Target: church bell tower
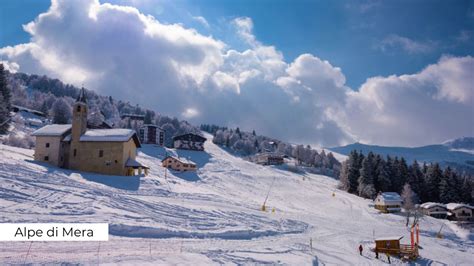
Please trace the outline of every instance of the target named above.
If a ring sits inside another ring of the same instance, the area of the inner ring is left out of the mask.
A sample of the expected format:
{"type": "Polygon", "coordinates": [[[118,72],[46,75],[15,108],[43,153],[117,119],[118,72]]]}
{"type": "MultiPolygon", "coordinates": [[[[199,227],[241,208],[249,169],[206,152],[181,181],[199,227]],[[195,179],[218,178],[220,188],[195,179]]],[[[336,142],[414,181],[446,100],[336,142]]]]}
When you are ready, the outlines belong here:
{"type": "Polygon", "coordinates": [[[79,141],[80,136],[84,134],[87,129],[87,113],[88,109],[87,104],[84,87],[82,88],[78,97],[73,107],[72,133],[71,137],[73,142],[79,141]]]}

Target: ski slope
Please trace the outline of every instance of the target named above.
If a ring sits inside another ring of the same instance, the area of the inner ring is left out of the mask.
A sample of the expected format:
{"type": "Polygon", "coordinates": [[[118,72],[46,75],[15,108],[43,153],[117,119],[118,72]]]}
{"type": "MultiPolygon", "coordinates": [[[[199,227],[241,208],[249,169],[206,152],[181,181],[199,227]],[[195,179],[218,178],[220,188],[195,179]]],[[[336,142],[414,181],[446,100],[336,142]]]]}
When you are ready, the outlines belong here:
{"type": "MultiPolygon", "coordinates": [[[[106,222],[110,224],[110,240],[106,242],[33,242],[18,242],[0,243],[0,263],[60,263],[153,265],[158,264],[290,264],[295,265],[322,264],[384,264],[386,259],[382,254],[378,261],[369,249],[376,237],[403,235],[402,243],[409,243],[409,232],[405,225],[405,217],[397,214],[381,214],[369,206],[372,202],[336,189],[337,181],[326,176],[293,173],[277,167],[260,166],[233,156],[207,140],[205,144],[206,152],[166,150],[146,144],[140,151],[137,160],[151,167],[149,176],[133,177],[105,176],[56,168],[32,160],[33,151],[0,145],[0,222],[106,222]],[[191,159],[200,167],[198,173],[173,173],[161,167],[161,160],[167,152],[191,159]],[[261,211],[262,204],[271,186],[265,212],[261,211]],[[364,257],[358,254],[359,243],[364,245],[364,257]]],[[[420,264],[472,265],[474,250],[472,233],[448,221],[423,216],[420,226],[420,264]],[[443,240],[434,237],[443,224],[443,240]]],[[[392,262],[401,262],[393,257],[392,262]]],[[[213,137],[206,135],[209,141],[213,137]]]]}

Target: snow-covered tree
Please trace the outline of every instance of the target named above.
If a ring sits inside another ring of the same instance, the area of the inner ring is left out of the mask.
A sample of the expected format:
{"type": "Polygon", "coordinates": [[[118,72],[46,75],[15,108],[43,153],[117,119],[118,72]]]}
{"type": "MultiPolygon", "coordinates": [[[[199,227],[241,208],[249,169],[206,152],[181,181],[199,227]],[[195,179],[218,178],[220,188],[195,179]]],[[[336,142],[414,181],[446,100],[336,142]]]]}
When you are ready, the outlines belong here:
{"type": "Polygon", "coordinates": [[[343,190],[348,191],[350,187],[349,176],[349,169],[348,160],[346,160],[342,163],[341,168],[341,170],[339,176],[339,188],[343,190]]]}
{"type": "Polygon", "coordinates": [[[3,64],[0,63],[0,118],[0,134],[4,134],[8,131],[10,124],[10,118],[11,120],[10,114],[11,102],[10,104],[11,97],[11,93],[7,83],[6,75],[3,64]]]}
{"type": "Polygon", "coordinates": [[[403,187],[403,188],[401,196],[403,201],[403,207],[406,211],[410,211],[414,209],[415,204],[414,199],[415,201],[415,195],[411,188],[410,184],[406,183],[403,187]]]}
{"type": "Polygon", "coordinates": [[[88,114],[88,122],[90,125],[95,127],[99,126],[104,122],[105,118],[102,114],[99,107],[97,105],[94,105],[90,106],[88,114]]]}
{"type": "Polygon", "coordinates": [[[60,98],[55,101],[55,102],[52,107],[52,109],[53,123],[58,124],[67,124],[70,120],[72,115],[71,114],[71,107],[64,98],[60,98]]]}

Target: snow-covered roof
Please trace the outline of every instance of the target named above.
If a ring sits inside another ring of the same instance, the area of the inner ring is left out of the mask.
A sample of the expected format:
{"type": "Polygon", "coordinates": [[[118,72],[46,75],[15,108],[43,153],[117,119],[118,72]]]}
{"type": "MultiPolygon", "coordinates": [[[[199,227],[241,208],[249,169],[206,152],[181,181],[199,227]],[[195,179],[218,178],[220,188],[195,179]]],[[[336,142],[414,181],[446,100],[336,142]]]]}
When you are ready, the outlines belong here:
{"type": "Polygon", "coordinates": [[[395,192],[384,192],[377,196],[380,197],[385,201],[392,201],[390,202],[397,201],[402,201],[402,200],[399,194],[395,192]]]}
{"type": "Polygon", "coordinates": [[[448,210],[453,210],[464,207],[467,208],[473,209],[473,206],[467,205],[469,204],[455,203],[450,203],[446,204],[446,206],[448,210]]]}
{"type": "Polygon", "coordinates": [[[380,237],[375,239],[375,241],[391,240],[399,240],[403,238],[403,236],[390,236],[386,237],[380,237]]]}
{"type": "Polygon", "coordinates": [[[446,205],[441,203],[427,202],[426,202],[422,204],[421,203],[420,207],[426,209],[428,209],[434,207],[439,207],[446,208],[446,205]]]}
{"type": "Polygon", "coordinates": [[[68,132],[71,128],[71,124],[51,124],[53,125],[48,125],[41,128],[35,131],[30,135],[34,136],[60,136],[68,132]]]}
{"type": "Polygon", "coordinates": [[[131,167],[136,168],[140,167],[145,168],[150,168],[146,166],[131,158],[128,158],[125,164],[126,167],[131,167]]]}
{"type": "Polygon", "coordinates": [[[164,161],[168,158],[172,158],[179,161],[184,164],[186,164],[197,165],[192,161],[182,157],[171,156],[167,156],[161,161],[164,161]]]}
{"type": "Polygon", "coordinates": [[[80,141],[100,141],[121,142],[125,142],[129,140],[135,133],[135,131],[130,129],[89,129],[80,137],[80,141]]]}
{"type": "MultiPolygon", "coordinates": [[[[133,136],[138,148],[141,146],[135,131],[130,129],[89,129],[80,137],[79,141],[104,142],[126,142],[133,136]]],[[[71,133],[62,140],[67,142],[71,140],[71,133]]]]}

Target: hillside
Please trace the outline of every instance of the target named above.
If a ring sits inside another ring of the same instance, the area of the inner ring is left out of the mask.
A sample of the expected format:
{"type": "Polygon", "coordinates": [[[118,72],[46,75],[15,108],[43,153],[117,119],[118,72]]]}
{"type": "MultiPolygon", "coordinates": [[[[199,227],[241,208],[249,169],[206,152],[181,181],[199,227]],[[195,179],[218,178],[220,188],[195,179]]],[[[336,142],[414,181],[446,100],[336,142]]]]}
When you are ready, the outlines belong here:
{"type": "Polygon", "coordinates": [[[461,170],[465,170],[471,173],[474,173],[474,147],[473,149],[474,138],[461,138],[449,141],[442,144],[410,148],[408,147],[391,147],[372,145],[357,143],[339,147],[329,148],[329,150],[346,155],[347,155],[353,150],[361,151],[366,155],[369,151],[386,156],[388,155],[393,156],[404,157],[409,163],[415,160],[419,162],[425,162],[429,163],[434,162],[438,162],[443,166],[450,166],[461,170]]]}
{"type": "MultiPolygon", "coordinates": [[[[381,214],[369,206],[372,202],[336,189],[337,181],[328,177],[310,174],[301,175],[272,167],[259,166],[233,156],[211,142],[212,136],[206,134],[205,152],[167,150],[196,161],[200,169],[197,173],[176,174],[168,173],[159,164],[166,150],[152,146],[146,146],[139,151],[138,160],[151,167],[150,175],[143,177],[104,176],[56,168],[32,160],[33,151],[0,145],[0,222],[109,222],[111,236],[109,242],[57,243],[33,243],[30,252],[26,255],[30,243],[12,242],[0,249],[0,263],[80,263],[91,264],[106,263],[143,264],[174,263],[195,264],[291,264],[295,265],[322,264],[363,264],[384,263],[368,250],[375,237],[404,235],[403,243],[409,243],[409,235],[403,216],[395,214],[381,214]],[[275,213],[259,211],[271,184],[273,184],[267,204],[269,209],[275,208],[275,213]],[[356,249],[361,242],[365,246],[364,256],[360,257],[356,249]]],[[[474,250],[474,237],[468,230],[460,228],[452,222],[423,217],[421,221],[421,263],[470,264],[474,250]],[[444,239],[435,238],[436,233],[443,226],[444,239]]]]}

